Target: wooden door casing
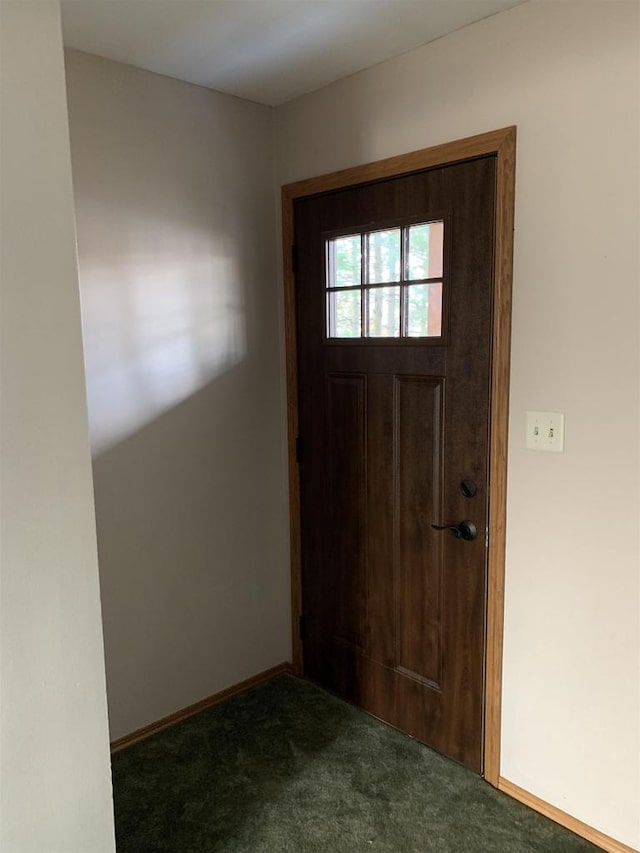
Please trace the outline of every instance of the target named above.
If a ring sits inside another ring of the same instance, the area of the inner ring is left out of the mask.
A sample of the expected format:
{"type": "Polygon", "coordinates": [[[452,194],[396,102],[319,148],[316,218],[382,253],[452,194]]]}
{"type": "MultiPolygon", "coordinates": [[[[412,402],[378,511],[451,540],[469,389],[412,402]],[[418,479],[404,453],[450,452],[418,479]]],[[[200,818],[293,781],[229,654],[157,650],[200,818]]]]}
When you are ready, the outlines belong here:
{"type": "Polygon", "coordinates": [[[494,272],[490,446],[490,479],[488,573],[484,752],[486,781],[498,785],[500,765],[500,730],[506,495],[506,476],[513,230],[516,128],[510,127],[330,174],[304,180],[282,187],[283,249],[289,478],[292,627],[292,669],[302,675],[301,614],[300,516],[299,478],[297,465],[298,409],[295,292],[295,279],[292,253],[293,237],[293,208],[296,200],[310,195],[487,155],[495,154],[497,164],[494,272]]]}

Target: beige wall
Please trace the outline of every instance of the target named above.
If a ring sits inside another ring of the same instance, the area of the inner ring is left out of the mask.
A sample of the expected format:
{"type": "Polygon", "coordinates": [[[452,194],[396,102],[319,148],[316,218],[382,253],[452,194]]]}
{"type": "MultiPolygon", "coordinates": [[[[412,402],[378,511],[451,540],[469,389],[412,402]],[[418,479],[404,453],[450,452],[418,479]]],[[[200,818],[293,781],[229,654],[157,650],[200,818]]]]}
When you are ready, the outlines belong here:
{"type": "Polygon", "coordinates": [[[2,249],[0,272],[1,285],[0,540],[0,849],[9,853],[105,853],[114,850],[106,704],[95,529],[85,395],[70,160],[59,11],[57,2],[0,2],[1,210],[2,249]]]}
{"type": "Polygon", "coordinates": [[[268,108],[85,54],[67,53],[67,77],[89,411],[92,443],[111,735],[117,737],[290,658],[285,482],[280,415],[272,114],[268,108]]]}
{"type": "Polygon", "coordinates": [[[639,6],[637,2],[532,2],[527,3],[277,109],[278,183],[284,183],[512,124],[518,124],[518,147],[510,439],[502,772],[505,777],[602,831],[635,846],[640,845],[640,781],[639,454],[638,260],[639,206],[639,6]],[[563,455],[534,453],[524,449],[524,412],[528,409],[566,412],[566,451],[563,455]]]}

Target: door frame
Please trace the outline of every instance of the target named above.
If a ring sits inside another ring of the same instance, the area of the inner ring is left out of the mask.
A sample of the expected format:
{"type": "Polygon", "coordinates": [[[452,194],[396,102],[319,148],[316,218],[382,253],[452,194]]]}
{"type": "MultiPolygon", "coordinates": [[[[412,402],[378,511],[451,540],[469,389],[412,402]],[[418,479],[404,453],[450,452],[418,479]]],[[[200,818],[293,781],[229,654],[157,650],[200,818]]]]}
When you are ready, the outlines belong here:
{"type": "Polygon", "coordinates": [[[282,186],[282,220],[288,446],[292,639],[292,666],[294,674],[303,675],[302,643],[300,633],[302,602],[300,506],[300,486],[297,459],[298,414],[297,351],[294,239],[294,202],[301,198],[491,155],[496,157],[496,199],[495,218],[489,456],[489,525],[484,698],[484,778],[497,788],[500,776],[500,753],[505,562],[507,454],[509,395],[516,138],[516,127],[512,126],[282,186]]]}

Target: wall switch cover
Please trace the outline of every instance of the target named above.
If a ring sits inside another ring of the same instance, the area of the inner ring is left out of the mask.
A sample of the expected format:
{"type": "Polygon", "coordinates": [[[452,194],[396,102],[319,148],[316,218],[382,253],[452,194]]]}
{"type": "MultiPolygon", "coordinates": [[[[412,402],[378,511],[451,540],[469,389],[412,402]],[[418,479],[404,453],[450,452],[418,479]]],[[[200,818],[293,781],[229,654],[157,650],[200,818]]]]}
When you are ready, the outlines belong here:
{"type": "Polygon", "coordinates": [[[564,452],[564,414],[555,412],[526,411],[526,449],[559,452],[564,452]]]}

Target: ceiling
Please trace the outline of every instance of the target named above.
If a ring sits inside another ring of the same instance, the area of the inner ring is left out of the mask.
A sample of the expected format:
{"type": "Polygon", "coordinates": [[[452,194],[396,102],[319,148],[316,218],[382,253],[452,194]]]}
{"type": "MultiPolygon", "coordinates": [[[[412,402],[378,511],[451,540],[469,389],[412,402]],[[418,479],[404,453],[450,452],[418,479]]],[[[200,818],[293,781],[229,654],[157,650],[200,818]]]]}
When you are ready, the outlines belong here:
{"type": "Polygon", "coordinates": [[[426,43],[483,18],[517,5],[525,0],[62,0],[64,45],[271,106],[275,106],[426,43]]]}

